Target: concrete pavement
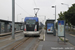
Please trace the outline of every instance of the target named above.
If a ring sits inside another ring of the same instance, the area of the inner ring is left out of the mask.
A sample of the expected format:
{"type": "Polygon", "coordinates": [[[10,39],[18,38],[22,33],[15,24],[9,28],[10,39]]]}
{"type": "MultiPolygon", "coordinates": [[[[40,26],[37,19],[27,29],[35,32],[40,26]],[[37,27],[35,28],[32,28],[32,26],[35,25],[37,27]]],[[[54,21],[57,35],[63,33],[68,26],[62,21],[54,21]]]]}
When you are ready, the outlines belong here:
{"type": "Polygon", "coordinates": [[[60,40],[59,44],[57,41],[58,37],[57,36],[53,36],[53,34],[46,34],[45,32],[45,41],[41,41],[38,46],[36,50],[75,50],[75,49],[71,44],[67,42],[64,44],[65,43],[60,40]]]}

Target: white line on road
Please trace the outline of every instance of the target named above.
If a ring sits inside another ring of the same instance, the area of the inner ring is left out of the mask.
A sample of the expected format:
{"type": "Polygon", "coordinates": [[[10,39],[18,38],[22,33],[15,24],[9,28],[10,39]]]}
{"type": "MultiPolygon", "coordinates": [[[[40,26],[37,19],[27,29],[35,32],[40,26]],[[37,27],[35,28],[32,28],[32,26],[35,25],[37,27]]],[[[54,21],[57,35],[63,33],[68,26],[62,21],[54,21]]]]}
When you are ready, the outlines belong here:
{"type": "Polygon", "coordinates": [[[75,46],[70,43],[69,41],[68,43],[75,48],[75,46]]]}
{"type": "Polygon", "coordinates": [[[45,40],[45,29],[44,31],[44,42],[45,40]]]}

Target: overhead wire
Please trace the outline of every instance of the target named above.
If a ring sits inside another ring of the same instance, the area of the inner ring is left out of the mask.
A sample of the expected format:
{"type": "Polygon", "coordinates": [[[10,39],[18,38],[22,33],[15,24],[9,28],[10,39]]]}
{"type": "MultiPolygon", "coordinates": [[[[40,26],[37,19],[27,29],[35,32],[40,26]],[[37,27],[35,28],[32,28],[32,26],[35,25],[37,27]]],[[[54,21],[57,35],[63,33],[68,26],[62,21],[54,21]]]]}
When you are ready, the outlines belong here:
{"type": "Polygon", "coordinates": [[[32,16],[32,15],[28,13],[28,12],[19,5],[17,3],[15,4],[23,10],[25,11],[23,12],[25,12],[31,16],[32,16]]]}
{"type": "Polygon", "coordinates": [[[33,0],[36,7],[37,7],[35,0],[33,0]]]}

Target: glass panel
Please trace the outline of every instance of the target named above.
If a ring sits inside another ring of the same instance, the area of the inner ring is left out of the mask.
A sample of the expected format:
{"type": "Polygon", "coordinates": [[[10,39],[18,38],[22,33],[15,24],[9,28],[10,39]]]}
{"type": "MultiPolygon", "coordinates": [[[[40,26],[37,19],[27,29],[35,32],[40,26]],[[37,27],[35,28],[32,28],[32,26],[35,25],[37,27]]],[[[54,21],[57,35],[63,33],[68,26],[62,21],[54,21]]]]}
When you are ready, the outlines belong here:
{"type": "Polygon", "coordinates": [[[4,22],[1,22],[1,33],[4,33],[4,22]]]}
{"type": "Polygon", "coordinates": [[[34,20],[28,20],[27,19],[26,24],[35,24],[36,21],[34,20]]]}

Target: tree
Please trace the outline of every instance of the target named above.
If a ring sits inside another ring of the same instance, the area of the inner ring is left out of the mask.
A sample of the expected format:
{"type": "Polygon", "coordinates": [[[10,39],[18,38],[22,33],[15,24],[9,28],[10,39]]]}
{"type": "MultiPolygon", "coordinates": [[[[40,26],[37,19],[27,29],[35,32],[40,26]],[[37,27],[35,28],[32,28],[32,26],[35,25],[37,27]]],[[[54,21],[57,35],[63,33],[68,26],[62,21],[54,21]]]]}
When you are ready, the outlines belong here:
{"type": "Polygon", "coordinates": [[[66,23],[69,23],[67,19],[66,19],[64,14],[66,13],[66,11],[62,13],[61,11],[58,15],[59,15],[59,18],[56,20],[65,20],[66,23]]]}
{"type": "Polygon", "coordinates": [[[68,24],[71,28],[71,25],[75,25],[74,21],[75,23],[75,4],[72,4],[71,8],[70,6],[68,10],[69,11],[62,12],[64,13],[61,12],[58,14],[59,16],[58,20],[65,20],[67,22],[65,23],[69,23],[68,24]]]}
{"type": "Polygon", "coordinates": [[[65,20],[65,18],[64,13],[61,12],[57,15],[59,15],[59,18],[56,20],[65,20]]]}
{"type": "Polygon", "coordinates": [[[69,22],[73,25],[75,25],[74,21],[75,23],[75,4],[72,4],[72,5],[67,12],[64,13],[65,19],[69,20],[67,21],[69,22]]]}

